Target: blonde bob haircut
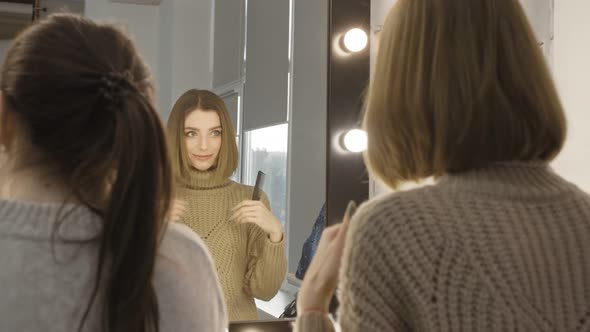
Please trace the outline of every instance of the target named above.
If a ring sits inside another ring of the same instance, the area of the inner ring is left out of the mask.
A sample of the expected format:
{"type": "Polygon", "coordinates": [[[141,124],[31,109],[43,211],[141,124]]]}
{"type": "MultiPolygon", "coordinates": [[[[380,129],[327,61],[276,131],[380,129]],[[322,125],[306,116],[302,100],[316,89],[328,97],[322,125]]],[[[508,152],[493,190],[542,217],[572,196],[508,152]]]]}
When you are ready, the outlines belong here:
{"type": "Polygon", "coordinates": [[[379,48],[374,72],[365,103],[364,127],[368,135],[368,149],[365,154],[365,160],[372,173],[394,189],[403,181],[416,181],[427,177],[485,167],[496,162],[523,161],[550,161],[560,152],[566,136],[566,120],[553,82],[539,46],[518,0],[399,0],[388,14],[379,38],[379,48]]]}
{"type": "Polygon", "coordinates": [[[174,105],[167,123],[167,132],[173,173],[177,181],[188,181],[190,177],[191,166],[186,149],[184,132],[185,120],[189,113],[197,110],[216,112],[219,116],[222,129],[221,138],[222,142],[216,165],[214,168],[214,175],[219,178],[229,178],[237,168],[239,156],[235,136],[236,138],[235,130],[225,104],[221,98],[212,92],[205,90],[201,90],[191,89],[183,94],[174,105]]]}

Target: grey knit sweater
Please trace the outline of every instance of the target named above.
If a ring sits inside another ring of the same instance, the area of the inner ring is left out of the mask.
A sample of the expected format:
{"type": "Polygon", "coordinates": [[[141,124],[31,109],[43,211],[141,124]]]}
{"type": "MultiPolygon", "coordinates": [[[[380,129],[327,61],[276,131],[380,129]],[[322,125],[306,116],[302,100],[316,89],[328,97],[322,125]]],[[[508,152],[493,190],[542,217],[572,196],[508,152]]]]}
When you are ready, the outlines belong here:
{"type": "MultiPolygon", "coordinates": [[[[59,227],[54,227],[60,206],[53,204],[41,204],[0,200],[0,331],[76,331],[82,314],[86,307],[94,281],[98,248],[96,239],[101,231],[101,220],[84,207],[77,207],[63,222],[59,227]]],[[[160,316],[160,331],[224,331],[227,324],[226,313],[220,288],[209,253],[198,236],[185,226],[178,224],[170,224],[160,247],[154,274],[153,283],[158,300],[160,316]]],[[[95,306],[96,310],[92,310],[84,331],[101,331],[99,306],[95,306]]]]}
{"type": "MultiPolygon", "coordinates": [[[[407,192],[391,194],[365,204],[351,221],[339,286],[341,303],[338,322],[344,331],[590,331],[590,196],[558,176],[543,164],[527,164],[507,163],[481,170],[445,176],[436,185],[407,192]]],[[[298,317],[297,331],[331,331],[333,327],[327,317],[311,312],[298,317]]]]}

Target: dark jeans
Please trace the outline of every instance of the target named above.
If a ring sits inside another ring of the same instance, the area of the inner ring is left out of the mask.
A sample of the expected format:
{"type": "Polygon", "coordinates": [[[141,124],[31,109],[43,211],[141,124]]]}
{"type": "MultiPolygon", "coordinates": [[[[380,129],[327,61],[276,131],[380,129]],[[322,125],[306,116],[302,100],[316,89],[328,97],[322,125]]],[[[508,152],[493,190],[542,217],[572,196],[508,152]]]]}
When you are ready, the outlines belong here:
{"type": "MultiPolygon", "coordinates": [[[[321,235],[326,226],[326,215],[325,204],[324,204],[315,222],[311,233],[304,243],[301,257],[295,274],[298,279],[302,280],[317,249],[321,235]]],[[[291,318],[297,316],[296,307],[296,298],[286,308],[280,318],[291,318]]],[[[335,313],[339,303],[334,295],[330,304],[329,310],[331,313],[335,313]]]]}
{"type": "Polygon", "coordinates": [[[322,233],[326,226],[326,216],[325,203],[321,209],[319,214],[315,222],[311,233],[304,243],[301,257],[295,275],[298,279],[303,280],[306,271],[317,249],[320,239],[322,233]]]}

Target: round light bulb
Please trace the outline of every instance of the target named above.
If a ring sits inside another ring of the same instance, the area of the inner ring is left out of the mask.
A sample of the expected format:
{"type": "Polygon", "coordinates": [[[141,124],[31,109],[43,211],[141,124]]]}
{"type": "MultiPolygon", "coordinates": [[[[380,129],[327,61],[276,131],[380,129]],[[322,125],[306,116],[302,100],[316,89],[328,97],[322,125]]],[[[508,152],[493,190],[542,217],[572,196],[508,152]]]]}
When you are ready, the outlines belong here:
{"type": "Polygon", "coordinates": [[[367,150],[367,135],[364,130],[356,129],[352,129],[345,134],[343,140],[344,148],[349,151],[357,153],[367,150]]]}
{"type": "Polygon", "coordinates": [[[368,41],[368,37],[364,30],[357,28],[353,28],[346,33],[344,37],[344,47],[351,52],[358,52],[364,49],[367,45],[368,41]]]}

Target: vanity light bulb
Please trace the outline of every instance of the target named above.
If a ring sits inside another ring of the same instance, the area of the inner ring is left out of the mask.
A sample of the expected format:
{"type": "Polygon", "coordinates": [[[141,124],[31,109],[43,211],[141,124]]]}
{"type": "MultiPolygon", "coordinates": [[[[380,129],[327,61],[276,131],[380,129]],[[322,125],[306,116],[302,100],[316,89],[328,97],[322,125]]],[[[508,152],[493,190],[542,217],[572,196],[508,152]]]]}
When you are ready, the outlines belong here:
{"type": "Polygon", "coordinates": [[[349,151],[357,153],[365,151],[367,148],[367,135],[364,130],[356,129],[352,129],[345,134],[343,140],[344,148],[349,151]]]}
{"type": "Polygon", "coordinates": [[[348,51],[353,52],[358,52],[364,49],[367,45],[368,41],[368,37],[364,30],[357,28],[353,28],[347,32],[344,36],[344,45],[348,51]]]}

